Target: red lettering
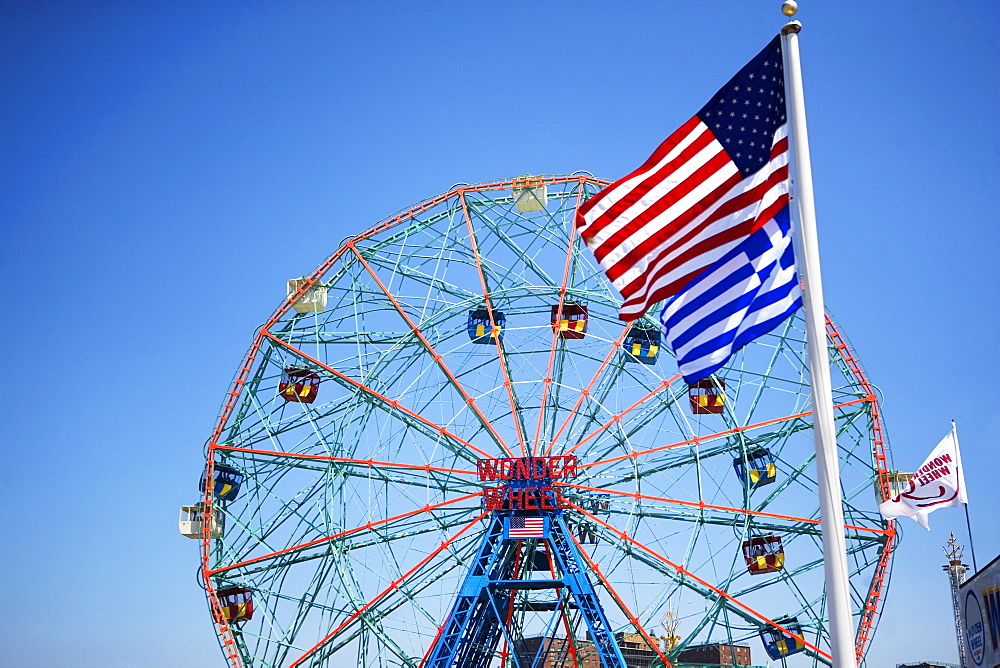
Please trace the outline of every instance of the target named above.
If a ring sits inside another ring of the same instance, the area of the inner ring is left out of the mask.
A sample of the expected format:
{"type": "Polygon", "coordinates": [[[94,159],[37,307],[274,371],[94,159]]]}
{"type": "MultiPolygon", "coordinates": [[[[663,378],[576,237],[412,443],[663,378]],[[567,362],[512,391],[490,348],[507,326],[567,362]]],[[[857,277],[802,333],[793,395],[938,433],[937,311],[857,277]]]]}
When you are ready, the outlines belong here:
{"type": "Polygon", "coordinates": [[[947,463],[951,463],[952,462],[952,458],[950,454],[945,454],[940,457],[940,458],[943,462],[947,463]]]}
{"type": "Polygon", "coordinates": [[[477,471],[479,479],[483,481],[494,480],[536,480],[574,478],[578,473],[577,457],[567,456],[488,459],[477,460],[477,471]]]}

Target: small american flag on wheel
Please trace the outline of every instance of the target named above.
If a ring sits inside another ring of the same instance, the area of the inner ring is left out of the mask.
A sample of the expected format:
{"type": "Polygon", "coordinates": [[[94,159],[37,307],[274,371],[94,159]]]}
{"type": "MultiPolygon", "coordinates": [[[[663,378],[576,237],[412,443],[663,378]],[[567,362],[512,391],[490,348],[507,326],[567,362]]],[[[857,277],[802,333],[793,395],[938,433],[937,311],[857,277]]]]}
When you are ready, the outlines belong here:
{"type": "Polygon", "coordinates": [[[508,519],[506,539],[542,539],[546,537],[547,531],[547,518],[543,517],[510,517],[508,519]]]}

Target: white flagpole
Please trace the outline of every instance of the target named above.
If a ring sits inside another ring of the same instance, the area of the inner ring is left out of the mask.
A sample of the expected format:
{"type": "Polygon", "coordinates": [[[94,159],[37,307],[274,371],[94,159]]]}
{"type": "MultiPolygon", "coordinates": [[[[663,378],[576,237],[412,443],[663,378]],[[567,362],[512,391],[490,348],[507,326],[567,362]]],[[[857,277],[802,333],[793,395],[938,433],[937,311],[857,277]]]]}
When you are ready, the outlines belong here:
{"type": "Polygon", "coordinates": [[[834,416],[816,223],[799,51],[797,38],[802,24],[793,20],[781,29],[787,102],[793,158],[793,203],[797,204],[799,254],[797,268],[804,283],[803,299],[811,380],[819,501],[822,525],[822,538],[832,661],[833,668],[857,668],[848,580],[848,573],[838,454],[834,416]]]}

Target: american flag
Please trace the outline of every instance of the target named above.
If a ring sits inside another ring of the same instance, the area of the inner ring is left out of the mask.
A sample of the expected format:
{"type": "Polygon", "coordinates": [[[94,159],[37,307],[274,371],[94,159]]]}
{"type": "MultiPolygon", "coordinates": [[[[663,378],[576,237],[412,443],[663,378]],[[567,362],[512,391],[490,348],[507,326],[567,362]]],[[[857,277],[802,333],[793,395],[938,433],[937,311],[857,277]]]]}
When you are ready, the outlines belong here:
{"type": "Polygon", "coordinates": [[[619,316],[626,321],[639,319],[655,302],[670,297],[766,223],[788,203],[788,148],[783,67],[780,37],[776,37],[698,112],[664,141],[640,168],[609,186],[583,204],[577,212],[576,226],[623,300],[619,316]]]}
{"type": "Polygon", "coordinates": [[[532,539],[545,537],[545,518],[541,517],[511,517],[509,520],[508,539],[532,539]]]}

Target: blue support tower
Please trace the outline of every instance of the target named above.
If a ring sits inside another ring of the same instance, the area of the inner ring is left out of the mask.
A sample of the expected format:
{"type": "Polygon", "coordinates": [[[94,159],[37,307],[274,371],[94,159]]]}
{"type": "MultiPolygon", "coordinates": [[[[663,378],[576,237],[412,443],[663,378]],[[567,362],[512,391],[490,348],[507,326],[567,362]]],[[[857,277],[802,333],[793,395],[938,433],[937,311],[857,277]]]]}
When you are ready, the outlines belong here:
{"type": "MultiPolygon", "coordinates": [[[[546,642],[540,642],[534,647],[523,641],[515,611],[553,611],[545,629],[550,635],[564,615],[575,609],[586,626],[594,652],[600,660],[602,668],[628,668],[593,586],[581,566],[584,561],[572,539],[561,509],[556,508],[531,511],[515,509],[497,510],[492,513],[488,527],[454,604],[428,656],[427,667],[432,668],[487,668],[495,657],[500,640],[505,639],[509,648],[508,665],[527,668],[542,665],[548,648],[546,642]],[[539,566],[530,559],[537,554],[542,555],[547,563],[545,579],[535,579],[532,573],[539,566]],[[557,596],[542,602],[531,601],[524,592],[554,590],[557,596]],[[522,539],[523,532],[512,537],[511,520],[520,528],[524,524],[539,534],[522,539]]],[[[511,481],[507,487],[527,489],[526,481],[511,481]]],[[[538,489],[537,480],[529,488],[538,489]]]]}

